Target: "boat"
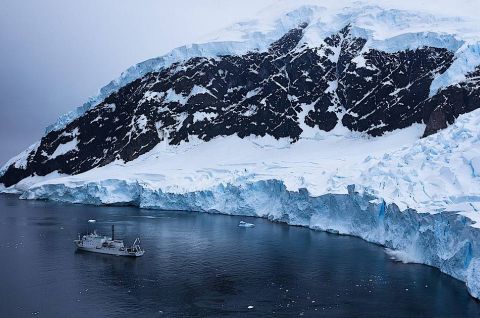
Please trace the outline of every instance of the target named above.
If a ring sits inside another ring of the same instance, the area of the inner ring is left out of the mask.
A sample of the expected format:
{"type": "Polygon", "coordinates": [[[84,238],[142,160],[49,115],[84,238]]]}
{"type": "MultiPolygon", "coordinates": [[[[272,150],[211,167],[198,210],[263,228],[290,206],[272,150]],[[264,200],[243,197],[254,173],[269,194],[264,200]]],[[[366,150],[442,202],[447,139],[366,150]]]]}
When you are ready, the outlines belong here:
{"type": "Polygon", "coordinates": [[[74,243],[78,251],[79,250],[97,253],[113,255],[120,256],[139,257],[144,255],[145,251],[141,248],[140,243],[140,239],[136,238],[134,242],[130,247],[126,247],[123,240],[119,240],[115,239],[114,230],[114,225],[112,225],[112,236],[108,237],[100,235],[94,229],[93,233],[88,234],[81,236],[79,233],[78,239],[74,240],[74,243]]]}

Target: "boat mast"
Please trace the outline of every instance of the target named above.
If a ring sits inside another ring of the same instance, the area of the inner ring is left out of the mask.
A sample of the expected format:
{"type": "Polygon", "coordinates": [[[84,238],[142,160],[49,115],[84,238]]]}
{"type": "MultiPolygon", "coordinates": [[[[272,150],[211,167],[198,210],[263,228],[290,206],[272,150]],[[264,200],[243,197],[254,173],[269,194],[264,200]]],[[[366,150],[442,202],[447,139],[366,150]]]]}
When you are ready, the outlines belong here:
{"type": "Polygon", "coordinates": [[[115,239],[114,234],[114,226],[112,223],[112,229],[111,227],[112,231],[112,239],[111,237],[112,241],[115,239]]]}

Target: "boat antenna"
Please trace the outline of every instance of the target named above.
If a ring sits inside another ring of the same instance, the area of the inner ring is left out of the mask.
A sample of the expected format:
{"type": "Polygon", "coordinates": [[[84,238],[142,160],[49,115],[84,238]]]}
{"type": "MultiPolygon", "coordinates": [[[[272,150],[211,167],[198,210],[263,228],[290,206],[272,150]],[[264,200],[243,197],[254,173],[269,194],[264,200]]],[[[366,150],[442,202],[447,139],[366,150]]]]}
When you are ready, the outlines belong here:
{"type": "Polygon", "coordinates": [[[114,224],[112,224],[112,241],[115,239],[114,234],[114,224]]]}

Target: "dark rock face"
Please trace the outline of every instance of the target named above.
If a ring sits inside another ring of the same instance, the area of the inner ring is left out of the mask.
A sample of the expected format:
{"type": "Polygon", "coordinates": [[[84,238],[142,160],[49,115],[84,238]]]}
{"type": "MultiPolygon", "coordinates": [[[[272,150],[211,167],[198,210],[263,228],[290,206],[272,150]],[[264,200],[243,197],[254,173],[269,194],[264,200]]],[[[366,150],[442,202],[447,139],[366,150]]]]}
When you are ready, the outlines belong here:
{"type": "Polygon", "coordinates": [[[466,81],[443,89],[430,99],[424,101],[419,107],[422,112],[423,121],[427,124],[424,135],[427,136],[447,127],[450,123],[451,125],[459,115],[470,112],[480,107],[480,67],[477,67],[476,71],[468,74],[466,81]]]}
{"type": "Polygon", "coordinates": [[[130,161],[151,150],[164,139],[171,144],[187,143],[192,135],[206,141],[218,136],[237,135],[242,138],[251,135],[288,138],[297,142],[306,126],[329,132],[339,123],[351,130],[364,132],[375,136],[420,122],[427,123],[426,135],[443,128],[461,114],[474,109],[479,104],[478,74],[471,74],[467,82],[443,90],[433,97],[428,99],[430,85],[435,76],[445,71],[453,62],[453,53],[445,49],[426,47],[393,53],[364,49],[366,40],[351,35],[349,26],[324,40],[325,44],[314,48],[302,44],[304,24],[287,33],[265,52],[251,52],[241,56],[222,56],[215,58],[194,58],[182,63],[177,63],[159,72],[150,73],[128,84],[63,129],[51,132],[43,137],[38,147],[31,151],[24,166],[11,165],[0,178],[0,182],[9,186],[31,175],[45,175],[54,171],[67,174],[77,174],[119,159],[130,161]],[[71,147],[65,150],[65,143],[71,147]]]}
{"type": "Polygon", "coordinates": [[[349,83],[350,85],[341,88],[339,95],[342,103],[348,111],[342,120],[343,124],[348,128],[359,131],[365,131],[374,136],[382,135],[386,131],[408,127],[413,123],[422,121],[421,115],[411,111],[428,98],[430,86],[436,74],[442,73],[447,70],[453,58],[449,51],[431,48],[429,49],[419,49],[415,51],[408,50],[391,54],[377,51],[370,51],[363,55],[365,66],[358,69],[358,65],[350,64],[341,79],[341,83],[349,83]]]}

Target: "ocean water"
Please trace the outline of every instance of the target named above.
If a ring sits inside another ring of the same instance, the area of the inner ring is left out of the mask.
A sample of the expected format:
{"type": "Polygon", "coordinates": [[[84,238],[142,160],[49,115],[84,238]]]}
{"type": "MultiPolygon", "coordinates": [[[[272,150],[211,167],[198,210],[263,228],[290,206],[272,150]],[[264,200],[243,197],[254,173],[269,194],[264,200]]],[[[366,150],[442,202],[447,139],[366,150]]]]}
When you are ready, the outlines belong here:
{"type": "Polygon", "coordinates": [[[480,317],[480,303],[469,295],[463,283],[424,265],[404,264],[391,259],[383,248],[352,237],[335,235],[271,222],[261,219],[187,212],[145,210],[128,207],[100,207],[77,205],[66,205],[41,201],[22,201],[13,196],[0,195],[0,317],[297,317],[480,317]],[[75,251],[73,241],[79,234],[94,228],[86,222],[90,219],[96,219],[95,228],[101,233],[110,235],[111,224],[115,224],[116,237],[131,243],[138,235],[146,252],[142,258],[126,258],[75,251]],[[239,228],[238,223],[242,220],[255,224],[255,228],[239,228]]]}

